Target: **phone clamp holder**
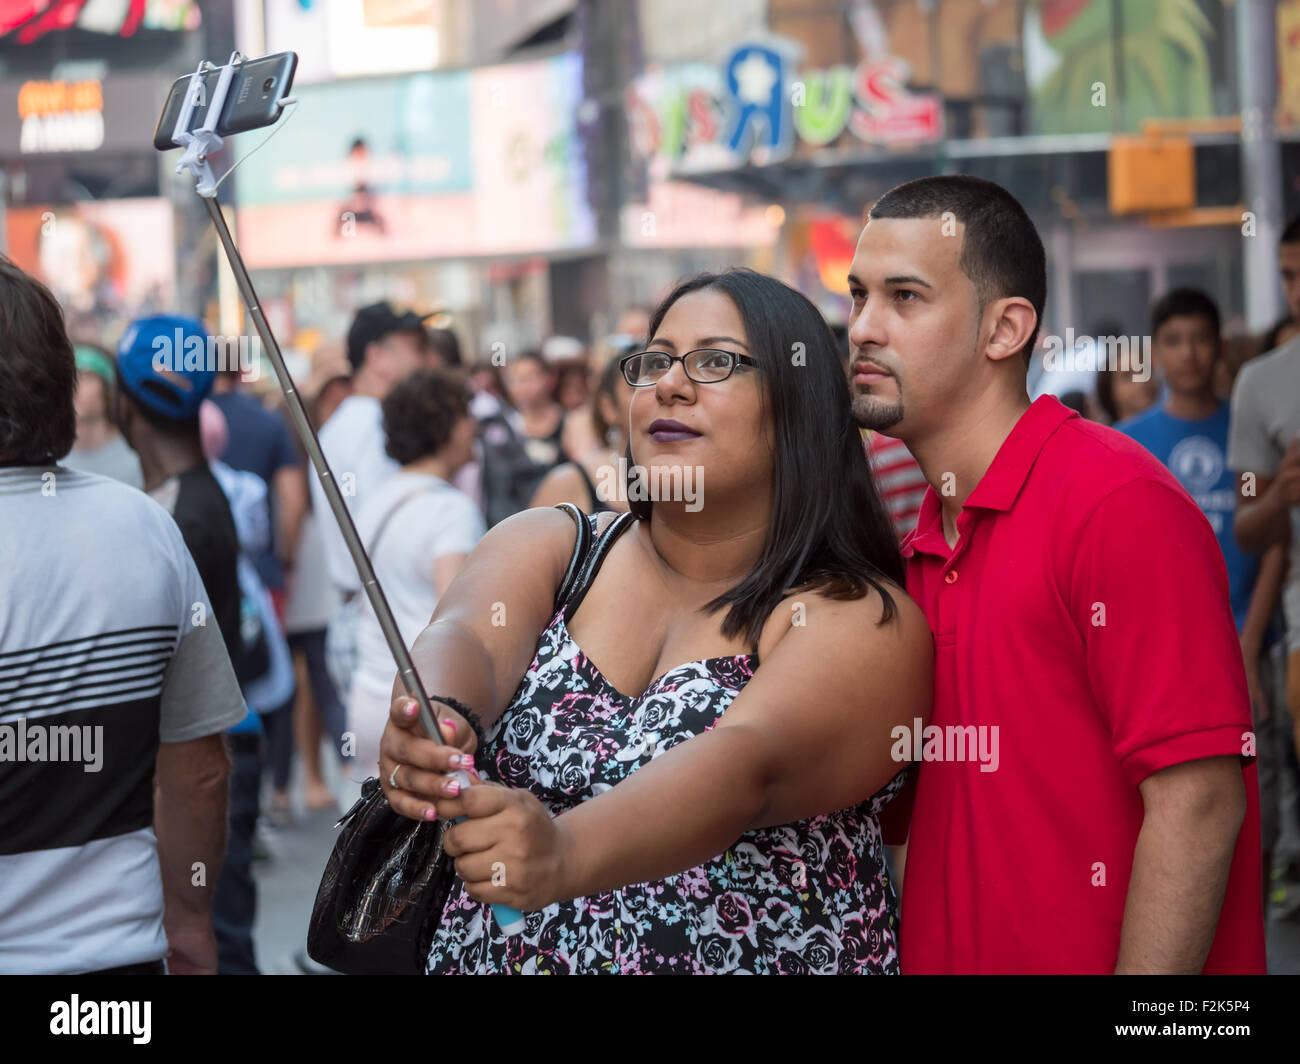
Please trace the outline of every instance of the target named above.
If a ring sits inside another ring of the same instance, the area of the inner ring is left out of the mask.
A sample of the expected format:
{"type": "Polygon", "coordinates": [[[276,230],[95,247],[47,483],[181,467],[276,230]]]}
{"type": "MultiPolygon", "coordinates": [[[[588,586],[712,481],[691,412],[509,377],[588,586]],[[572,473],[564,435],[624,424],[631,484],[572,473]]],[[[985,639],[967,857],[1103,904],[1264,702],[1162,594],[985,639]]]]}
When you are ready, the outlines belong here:
{"type": "Polygon", "coordinates": [[[207,60],[202,61],[198,69],[191,77],[173,132],[173,142],[183,147],[184,151],[176,169],[177,175],[189,169],[197,179],[197,193],[210,200],[216,196],[216,184],[209,160],[223,145],[223,139],[216,130],[235,71],[244,61],[244,56],[235,50],[226,65],[222,67],[210,101],[205,101],[204,75],[215,68],[207,60]],[[189,125],[195,108],[207,102],[208,108],[203,126],[191,131],[189,125]]]}

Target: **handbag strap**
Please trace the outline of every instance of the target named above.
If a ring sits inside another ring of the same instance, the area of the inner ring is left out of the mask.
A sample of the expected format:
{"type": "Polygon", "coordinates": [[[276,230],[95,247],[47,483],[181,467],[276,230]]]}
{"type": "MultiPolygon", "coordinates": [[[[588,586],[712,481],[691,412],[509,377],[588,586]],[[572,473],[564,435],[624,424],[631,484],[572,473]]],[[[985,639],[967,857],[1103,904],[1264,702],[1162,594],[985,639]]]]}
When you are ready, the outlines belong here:
{"type": "Polygon", "coordinates": [[[577,506],[569,502],[557,504],[556,508],[565,511],[577,524],[577,534],[572,555],[563,578],[556,592],[552,612],[559,610],[569,596],[580,568],[589,551],[594,534],[590,520],[577,506]]]}
{"type": "MultiPolygon", "coordinates": [[[[585,597],[597,573],[618,537],[636,520],[630,512],[624,512],[614,519],[595,540],[570,586],[564,600],[558,604],[565,609],[566,617],[571,617],[585,597]]],[[[592,522],[597,519],[593,515],[592,522]]]]}

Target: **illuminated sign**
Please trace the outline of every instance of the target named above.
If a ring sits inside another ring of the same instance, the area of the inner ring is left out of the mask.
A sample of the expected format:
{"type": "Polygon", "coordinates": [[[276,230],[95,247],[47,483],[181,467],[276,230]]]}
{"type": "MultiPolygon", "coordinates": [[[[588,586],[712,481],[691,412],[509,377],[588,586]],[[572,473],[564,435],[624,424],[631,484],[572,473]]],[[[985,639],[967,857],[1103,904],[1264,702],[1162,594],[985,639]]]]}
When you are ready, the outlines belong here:
{"type": "Polygon", "coordinates": [[[0,37],[13,36],[19,44],[28,44],[52,32],[75,30],[131,37],[140,29],[177,31],[197,29],[202,17],[195,0],[0,0],[0,37]]]}
{"type": "Polygon", "coordinates": [[[24,154],[54,152],[91,151],[100,148],[104,143],[103,94],[100,80],[74,81],[29,81],[24,83],[18,93],[17,105],[21,128],[19,150],[24,154]]]}
{"type": "Polygon", "coordinates": [[[651,69],[629,87],[626,104],[636,153],[643,158],[664,157],[675,169],[686,171],[739,166],[751,161],[761,164],[787,158],[800,142],[817,147],[834,143],[845,131],[862,142],[884,145],[936,141],[942,136],[942,106],[937,95],[911,93],[906,87],[911,71],[904,58],[875,53],[853,67],[838,65],[825,70],[794,71],[794,44],[779,37],[736,47],[718,70],[697,64],[668,70],[651,69]]]}

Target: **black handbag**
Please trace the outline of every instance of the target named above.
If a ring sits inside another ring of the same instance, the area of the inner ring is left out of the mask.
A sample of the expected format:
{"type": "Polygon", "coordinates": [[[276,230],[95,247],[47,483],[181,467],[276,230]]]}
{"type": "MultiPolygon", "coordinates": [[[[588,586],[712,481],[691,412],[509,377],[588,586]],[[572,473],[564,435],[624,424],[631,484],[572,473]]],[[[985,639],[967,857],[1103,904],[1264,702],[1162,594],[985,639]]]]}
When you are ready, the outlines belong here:
{"type": "MultiPolygon", "coordinates": [[[[335,825],[341,829],[326,865],[313,907],[307,935],[307,952],[314,961],[345,974],[423,974],[433,936],[455,877],[452,861],[443,849],[444,821],[422,822],[397,814],[390,806],[377,777],[370,777],[362,783],[362,796],[335,825]]],[[[572,557],[556,596],[556,608],[566,600],[590,551],[593,535],[589,520],[570,502],[559,505],[576,521],[578,532],[572,557]]],[[[431,701],[446,703],[473,722],[473,713],[452,699],[431,697],[431,701]]]]}

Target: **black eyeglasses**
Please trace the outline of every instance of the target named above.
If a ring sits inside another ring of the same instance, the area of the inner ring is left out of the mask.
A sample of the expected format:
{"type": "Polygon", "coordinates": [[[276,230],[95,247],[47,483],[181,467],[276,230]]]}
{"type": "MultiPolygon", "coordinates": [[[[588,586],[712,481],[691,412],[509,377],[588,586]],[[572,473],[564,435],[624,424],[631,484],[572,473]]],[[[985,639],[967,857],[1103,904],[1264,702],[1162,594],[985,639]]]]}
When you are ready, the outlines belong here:
{"type": "Polygon", "coordinates": [[[633,388],[652,385],[669,372],[673,363],[680,361],[688,378],[698,383],[716,383],[727,379],[739,365],[756,366],[756,361],[748,356],[721,349],[697,349],[680,356],[652,350],[629,354],[619,361],[625,379],[633,388]]]}

